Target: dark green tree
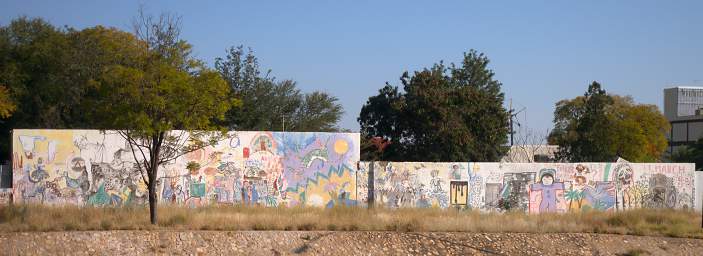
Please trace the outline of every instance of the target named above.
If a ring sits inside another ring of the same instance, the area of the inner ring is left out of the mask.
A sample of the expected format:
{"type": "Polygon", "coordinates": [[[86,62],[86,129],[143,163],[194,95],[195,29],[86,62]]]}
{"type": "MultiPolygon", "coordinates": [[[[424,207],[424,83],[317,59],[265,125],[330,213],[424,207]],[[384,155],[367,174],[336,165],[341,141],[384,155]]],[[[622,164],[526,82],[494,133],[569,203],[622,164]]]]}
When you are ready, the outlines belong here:
{"type": "Polygon", "coordinates": [[[41,19],[30,19],[23,16],[12,21],[6,26],[0,27],[0,85],[6,86],[8,97],[14,100],[16,108],[12,116],[4,117],[0,125],[1,158],[6,159],[10,154],[10,131],[14,128],[35,128],[43,126],[47,128],[66,128],[68,124],[60,118],[61,103],[52,95],[63,92],[63,85],[57,82],[65,66],[68,44],[66,31],[55,27],[41,19]]]}
{"type": "Polygon", "coordinates": [[[105,69],[112,65],[134,65],[138,60],[138,48],[132,34],[114,29],[97,26],[79,31],[71,28],[57,28],[41,19],[33,19],[22,17],[14,20],[7,26],[0,27],[0,84],[8,88],[7,94],[13,101],[16,108],[12,116],[4,118],[0,124],[0,132],[6,136],[0,136],[1,152],[2,158],[9,156],[10,139],[9,132],[15,128],[95,128],[91,114],[94,105],[98,104],[97,91],[100,85],[98,78],[105,69]]]}
{"type": "Polygon", "coordinates": [[[240,107],[231,109],[226,115],[224,123],[229,128],[239,130],[282,130],[285,124],[285,131],[339,131],[337,123],[344,112],[337,98],[326,93],[317,91],[306,94],[297,89],[296,82],[291,80],[276,81],[274,77],[270,77],[271,70],[262,75],[260,69],[258,61],[251,49],[245,51],[243,46],[229,48],[226,57],[216,59],[215,67],[231,88],[231,98],[239,99],[243,102],[240,107]]]}
{"type": "MultiPolygon", "coordinates": [[[[503,106],[504,96],[500,89],[501,83],[493,78],[494,72],[488,68],[489,59],[483,54],[472,50],[465,54],[461,65],[452,64],[447,67],[441,62],[428,69],[416,72],[411,77],[406,71],[400,78],[404,92],[400,92],[398,87],[388,84],[380,90],[378,95],[372,96],[362,108],[358,120],[366,141],[376,136],[392,142],[379,157],[383,160],[404,161],[497,161],[505,153],[508,130],[507,126],[509,114],[503,106]]],[[[367,146],[367,151],[376,149],[367,146]]],[[[362,155],[369,155],[369,152],[362,152],[362,155]]]]}
{"type": "Polygon", "coordinates": [[[703,166],[703,137],[691,145],[689,145],[673,152],[673,153],[670,157],[672,162],[687,163],[696,163],[696,170],[700,170],[703,166]]]}

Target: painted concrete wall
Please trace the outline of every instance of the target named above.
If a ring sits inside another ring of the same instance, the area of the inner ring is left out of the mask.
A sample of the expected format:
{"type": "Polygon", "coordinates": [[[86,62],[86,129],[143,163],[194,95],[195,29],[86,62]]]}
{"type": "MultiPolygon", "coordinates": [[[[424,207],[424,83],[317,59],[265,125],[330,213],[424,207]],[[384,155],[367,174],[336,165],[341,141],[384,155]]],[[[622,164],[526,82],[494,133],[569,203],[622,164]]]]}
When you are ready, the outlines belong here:
{"type": "MultiPolygon", "coordinates": [[[[700,183],[702,177],[694,173],[695,164],[661,163],[629,163],[624,161],[616,163],[430,163],[408,162],[378,162],[374,164],[372,184],[359,188],[359,201],[368,203],[369,187],[373,187],[374,205],[388,207],[436,207],[443,208],[455,206],[490,211],[522,210],[530,213],[583,211],[591,209],[609,211],[648,207],[653,208],[700,208],[701,188],[695,189],[700,183]]],[[[367,179],[371,168],[370,163],[364,162],[360,165],[359,180],[367,179]]]]}
{"type": "MultiPolygon", "coordinates": [[[[301,205],[327,207],[340,204],[366,206],[372,198],[372,204],[385,207],[459,207],[489,211],[521,210],[532,213],[582,211],[591,209],[609,211],[646,207],[657,208],[701,208],[700,202],[703,197],[703,175],[694,172],[695,164],[635,163],[622,162],[610,163],[472,163],[375,162],[359,162],[359,133],[231,132],[231,138],[214,145],[188,154],[160,167],[157,189],[159,202],[191,206],[214,204],[233,204],[275,206],[294,206],[301,205]],[[197,163],[198,168],[188,168],[189,163],[197,163]]],[[[135,165],[134,155],[122,137],[115,133],[92,130],[13,130],[13,182],[12,195],[14,203],[30,203],[118,206],[147,203],[146,187],[135,165]]]]}
{"type": "MultiPolygon", "coordinates": [[[[356,165],[359,160],[359,133],[231,132],[232,138],[222,141],[215,146],[196,151],[179,158],[174,162],[161,166],[157,189],[160,202],[194,206],[210,204],[252,204],[270,206],[286,205],[331,206],[337,204],[356,205],[356,165]],[[201,168],[186,168],[190,162],[197,163],[201,168]]],[[[122,137],[113,132],[102,133],[96,130],[13,130],[13,199],[17,203],[72,204],[79,205],[118,206],[134,204],[144,204],[147,200],[147,191],[139,171],[134,167],[135,161],[131,150],[122,137]]]]}

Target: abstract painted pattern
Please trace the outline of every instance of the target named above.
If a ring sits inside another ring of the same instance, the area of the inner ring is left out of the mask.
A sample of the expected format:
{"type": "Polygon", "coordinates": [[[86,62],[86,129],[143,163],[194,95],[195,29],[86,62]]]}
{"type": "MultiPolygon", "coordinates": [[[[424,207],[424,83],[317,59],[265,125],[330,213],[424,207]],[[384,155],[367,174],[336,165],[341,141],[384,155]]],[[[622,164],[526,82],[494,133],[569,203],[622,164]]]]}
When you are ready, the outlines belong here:
{"type": "MultiPolygon", "coordinates": [[[[237,204],[271,206],[294,206],[301,205],[329,207],[339,204],[356,205],[356,165],[359,159],[359,135],[354,133],[236,132],[231,132],[229,137],[214,146],[204,148],[187,154],[170,163],[160,166],[157,189],[160,202],[193,206],[212,204],[237,204]]],[[[144,204],[147,200],[147,191],[139,171],[135,166],[135,157],[123,138],[114,132],[91,130],[13,130],[13,196],[16,202],[110,206],[144,204]]]]}

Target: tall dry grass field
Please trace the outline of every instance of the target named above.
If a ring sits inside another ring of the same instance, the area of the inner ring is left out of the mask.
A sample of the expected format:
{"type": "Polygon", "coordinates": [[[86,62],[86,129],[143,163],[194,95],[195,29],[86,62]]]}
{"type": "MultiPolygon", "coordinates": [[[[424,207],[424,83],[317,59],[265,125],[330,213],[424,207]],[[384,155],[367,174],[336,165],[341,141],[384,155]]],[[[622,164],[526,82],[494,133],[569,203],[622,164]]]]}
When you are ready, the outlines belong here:
{"type": "Polygon", "coordinates": [[[597,212],[561,214],[483,213],[476,211],[466,211],[431,209],[382,209],[348,208],[344,207],[328,209],[310,208],[280,208],[217,206],[194,208],[163,206],[158,209],[159,225],[149,225],[148,209],[143,207],[121,208],[106,208],[63,206],[19,205],[0,208],[0,232],[27,231],[122,230],[299,230],[430,231],[469,232],[526,232],[530,233],[565,232],[608,233],[703,238],[703,231],[700,227],[701,217],[698,213],[691,211],[644,209],[621,212],[597,212]]]}

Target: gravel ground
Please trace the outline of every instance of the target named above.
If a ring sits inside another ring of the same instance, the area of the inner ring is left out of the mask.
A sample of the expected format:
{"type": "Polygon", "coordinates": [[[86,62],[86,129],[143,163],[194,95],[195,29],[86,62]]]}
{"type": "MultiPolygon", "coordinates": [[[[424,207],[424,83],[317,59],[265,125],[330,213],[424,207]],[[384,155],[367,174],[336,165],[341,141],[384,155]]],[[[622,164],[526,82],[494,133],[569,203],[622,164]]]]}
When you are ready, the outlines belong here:
{"type": "Polygon", "coordinates": [[[647,237],[595,234],[556,234],[497,233],[367,232],[282,231],[87,231],[85,232],[42,232],[0,233],[0,255],[7,255],[149,255],[157,254],[180,255],[290,255],[295,254],[318,255],[581,255],[628,255],[638,252],[644,255],[703,255],[703,240],[659,237],[647,237]]]}

